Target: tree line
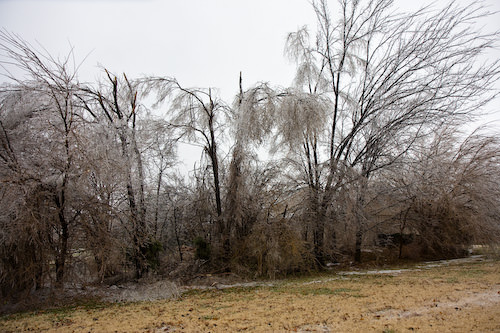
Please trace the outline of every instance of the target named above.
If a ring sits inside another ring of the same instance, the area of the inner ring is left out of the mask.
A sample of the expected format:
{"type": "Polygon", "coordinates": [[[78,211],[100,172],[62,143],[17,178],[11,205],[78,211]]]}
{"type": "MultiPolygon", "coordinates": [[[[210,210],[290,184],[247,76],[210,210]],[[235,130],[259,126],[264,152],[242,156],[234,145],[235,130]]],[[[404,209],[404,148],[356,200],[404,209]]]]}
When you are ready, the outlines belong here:
{"type": "Polygon", "coordinates": [[[313,34],[306,26],[286,36],[286,56],[296,64],[296,76],[290,88],[259,82],[246,89],[240,72],[239,92],[231,102],[222,100],[216,89],[185,87],[174,78],[149,76],[132,78],[103,69],[99,82],[80,83],[72,52],[62,59],[41,51],[13,33],[0,31],[1,64],[9,81],[0,87],[0,284],[2,296],[49,286],[63,286],[66,281],[102,281],[117,276],[140,278],[152,273],[185,275],[206,271],[271,277],[325,267],[331,263],[350,261],[360,262],[373,256],[408,258],[442,258],[462,255],[473,244],[497,243],[500,235],[500,147],[497,137],[479,129],[466,136],[461,132],[498,93],[494,86],[499,77],[500,61],[483,61],[484,54],[498,44],[499,33],[484,33],[473,25],[477,19],[490,15],[478,2],[464,8],[453,2],[442,8],[426,7],[411,13],[395,13],[390,0],[338,1],[317,0],[311,3],[317,17],[317,29],[313,34]],[[203,147],[200,163],[187,176],[176,171],[178,142],[187,142],[203,147]]]}

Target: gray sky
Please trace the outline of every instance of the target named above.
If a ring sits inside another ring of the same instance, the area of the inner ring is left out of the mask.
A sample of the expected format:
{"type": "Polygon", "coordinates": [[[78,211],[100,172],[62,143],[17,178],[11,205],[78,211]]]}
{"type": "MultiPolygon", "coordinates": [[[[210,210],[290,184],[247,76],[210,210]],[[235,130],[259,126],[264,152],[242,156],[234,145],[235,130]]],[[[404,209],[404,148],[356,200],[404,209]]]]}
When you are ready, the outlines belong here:
{"type": "MultiPolygon", "coordinates": [[[[124,72],[130,77],[146,74],[176,77],[183,86],[209,87],[220,88],[222,97],[232,100],[232,96],[237,93],[239,72],[243,71],[244,85],[248,87],[258,81],[267,81],[277,85],[290,85],[295,69],[283,56],[283,48],[286,34],[306,25],[315,30],[315,16],[308,0],[99,0],[0,0],[0,26],[10,32],[16,33],[29,42],[34,43],[38,42],[52,54],[64,56],[73,44],[78,61],[89,55],[79,72],[81,80],[93,81],[100,73],[98,63],[116,74],[124,72]]],[[[414,8],[430,1],[396,0],[395,7],[404,10],[414,8]]],[[[500,29],[500,13],[484,24],[488,30],[500,29]]],[[[500,10],[500,0],[486,0],[485,4],[496,10],[500,10]]],[[[329,6],[334,10],[336,0],[329,6]]]]}
{"type": "MultiPolygon", "coordinates": [[[[87,57],[79,72],[81,81],[93,81],[102,74],[99,66],[103,66],[118,75],[124,72],[131,78],[144,74],[175,77],[183,86],[219,88],[221,96],[230,104],[238,90],[239,71],[243,72],[244,86],[247,88],[259,81],[267,81],[274,85],[289,86],[294,75],[294,66],[282,55],[286,34],[307,24],[313,33],[316,28],[316,18],[308,0],[97,0],[0,0],[0,27],[21,37],[34,45],[38,42],[52,55],[66,56],[72,45],[78,62],[87,57]]],[[[410,0],[395,0],[395,9],[404,10],[415,9],[432,1],[410,0]]],[[[500,30],[500,13],[481,23],[487,31],[500,30]]],[[[500,11],[500,0],[485,0],[484,4],[492,11],[500,11]]],[[[335,10],[336,0],[331,0],[330,9],[335,10]]],[[[491,53],[491,57],[500,57],[498,50],[491,53]]],[[[436,1],[437,6],[444,5],[446,1],[436,1]]],[[[470,0],[459,0],[465,5],[470,0]]],[[[500,119],[500,115],[493,118],[500,119]]]]}
{"type": "Polygon", "coordinates": [[[130,77],[146,74],[176,77],[184,86],[213,87],[220,88],[223,97],[231,97],[237,92],[239,72],[243,72],[245,82],[249,85],[259,81],[267,81],[286,86],[293,77],[293,68],[282,55],[286,33],[294,31],[301,26],[314,21],[314,15],[307,0],[254,0],[250,1],[206,0],[163,1],[157,0],[110,0],[98,1],[70,0],[48,1],[0,0],[0,25],[7,30],[16,33],[29,42],[37,41],[52,54],[65,55],[72,44],[78,58],[82,59],[90,52],[80,72],[81,80],[93,80],[99,72],[98,63],[117,74],[124,72],[130,77]]]}

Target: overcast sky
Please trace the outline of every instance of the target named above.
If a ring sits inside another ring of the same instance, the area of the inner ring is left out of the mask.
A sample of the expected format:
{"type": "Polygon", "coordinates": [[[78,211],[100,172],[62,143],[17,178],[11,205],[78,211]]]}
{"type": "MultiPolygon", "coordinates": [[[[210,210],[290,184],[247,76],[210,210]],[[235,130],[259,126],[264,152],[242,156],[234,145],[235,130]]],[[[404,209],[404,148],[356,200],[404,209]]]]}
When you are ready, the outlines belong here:
{"type": "MultiPolygon", "coordinates": [[[[276,85],[287,86],[291,83],[294,73],[294,67],[282,54],[287,33],[292,32],[307,24],[313,33],[316,29],[316,19],[309,1],[304,0],[52,0],[0,0],[0,26],[7,31],[15,33],[34,45],[40,44],[52,55],[65,56],[72,45],[78,62],[87,57],[79,72],[80,81],[94,81],[101,73],[99,65],[118,75],[124,72],[131,78],[144,74],[175,77],[183,86],[219,88],[221,96],[230,104],[238,89],[239,72],[243,71],[243,81],[246,88],[260,81],[266,81],[276,85]]],[[[432,2],[428,0],[395,0],[395,10],[411,10],[432,2]]],[[[496,14],[482,24],[487,31],[500,30],[500,14],[496,14]]],[[[500,0],[484,0],[485,5],[492,11],[500,11],[500,0]]],[[[336,1],[331,0],[330,8],[335,11],[336,1]]],[[[491,57],[500,57],[500,52],[493,52],[491,57]]],[[[437,6],[444,5],[445,1],[436,1],[437,6]]],[[[459,0],[465,5],[470,0],[459,0]]]]}
{"type": "MultiPolygon", "coordinates": [[[[267,81],[277,85],[290,85],[295,69],[282,55],[286,34],[308,24],[315,31],[315,16],[308,0],[102,0],[0,0],[0,26],[7,31],[16,33],[29,42],[42,44],[51,54],[63,56],[68,53],[70,45],[74,46],[77,59],[82,60],[88,55],[80,71],[81,81],[93,81],[99,74],[99,64],[118,74],[125,72],[130,77],[146,74],[175,77],[185,86],[209,87],[220,88],[222,96],[227,99],[237,93],[239,72],[243,71],[244,85],[248,87],[258,81],[267,81]]],[[[431,1],[395,0],[395,8],[406,10],[431,1]]],[[[486,28],[490,30],[500,29],[500,15],[496,15],[487,24],[486,28]]],[[[500,0],[486,0],[486,4],[491,6],[492,10],[500,10],[500,0]]],[[[335,9],[336,1],[332,1],[331,9],[335,9]]]]}
{"type": "Polygon", "coordinates": [[[103,0],[72,0],[46,1],[0,0],[0,23],[5,30],[18,34],[29,42],[37,41],[53,54],[66,55],[71,43],[75,48],[75,52],[81,60],[90,53],[80,72],[80,78],[91,81],[99,72],[98,63],[116,74],[125,72],[131,77],[146,74],[176,77],[184,86],[213,87],[220,88],[223,96],[232,96],[237,92],[239,72],[243,72],[245,82],[249,85],[259,81],[268,81],[282,85],[289,84],[293,75],[293,67],[283,58],[283,49],[286,33],[297,30],[300,26],[314,21],[314,16],[309,3],[304,0],[282,0],[278,1],[260,0],[243,1],[203,0],[162,1],[158,0],[103,0]]]}

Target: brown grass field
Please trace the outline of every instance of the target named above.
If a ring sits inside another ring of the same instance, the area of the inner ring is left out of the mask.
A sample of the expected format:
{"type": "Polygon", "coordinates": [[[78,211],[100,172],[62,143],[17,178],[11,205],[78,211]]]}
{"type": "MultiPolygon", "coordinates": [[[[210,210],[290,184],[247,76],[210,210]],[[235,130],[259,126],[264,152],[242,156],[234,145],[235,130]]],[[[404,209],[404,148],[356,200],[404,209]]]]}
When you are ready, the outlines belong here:
{"type": "Polygon", "coordinates": [[[245,331],[268,332],[403,332],[412,331],[431,332],[500,331],[500,262],[497,258],[483,260],[453,261],[439,265],[415,266],[400,270],[366,271],[323,274],[312,277],[299,278],[276,281],[271,285],[222,289],[188,290],[176,299],[129,303],[114,303],[90,302],[75,306],[0,316],[0,332],[36,331],[65,332],[230,332],[245,331]]]}

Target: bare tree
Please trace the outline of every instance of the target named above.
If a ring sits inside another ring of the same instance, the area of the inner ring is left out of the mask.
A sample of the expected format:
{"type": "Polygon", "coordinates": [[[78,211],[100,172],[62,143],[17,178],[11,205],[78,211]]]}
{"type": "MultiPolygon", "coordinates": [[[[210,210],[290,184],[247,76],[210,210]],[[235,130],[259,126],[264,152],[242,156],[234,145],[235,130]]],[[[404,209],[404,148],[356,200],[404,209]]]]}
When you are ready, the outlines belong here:
{"type": "Polygon", "coordinates": [[[414,161],[409,161],[404,172],[394,170],[390,179],[400,184],[399,190],[394,193],[397,211],[404,212],[404,219],[399,220],[419,234],[420,251],[422,256],[434,258],[462,255],[473,244],[487,244],[497,242],[499,235],[497,218],[498,214],[498,170],[499,144],[497,139],[478,130],[464,139],[447,130],[437,133],[425,150],[413,155],[414,161]]]}
{"type": "Polygon", "coordinates": [[[160,212],[160,199],[164,185],[167,170],[175,163],[174,158],[175,158],[174,147],[175,141],[171,140],[174,136],[169,129],[167,123],[163,121],[159,121],[155,122],[150,120],[154,125],[151,130],[150,137],[149,154],[149,158],[152,169],[151,175],[157,175],[155,180],[156,186],[154,194],[154,201],[153,234],[157,235],[159,231],[158,229],[160,224],[159,216],[160,212]]]}
{"type": "Polygon", "coordinates": [[[77,152],[75,146],[77,139],[77,128],[81,119],[81,112],[75,94],[78,89],[77,72],[78,67],[74,62],[72,51],[63,59],[54,59],[47,52],[38,50],[18,36],[2,31],[0,35],[0,49],[8,59],[1,62],[7,77],[15,84],[2,87],[5,99],[2,101],[4,117],[14,118],[18,117],[17,121],[11,122],[8,129],[2,124],[4,147],[2,158],[7,168],[16,173],[19,182],[35,182],[44,189],[46,202],[41,205],[51,204],[56,213],[53,217],[39,216],[51,225],[47,237],[53,251],[56,273],[56,283],[61,286],[64,280],[69,252],[69,244],[71,229],[80,213],[72,207],[73,184],[77,176],[76,166],[77,152]],[[19,146],[10,141],[9,137],[17,126],[24,124],[28,125],[26,135],[33,135],[28,141],[37,140],[29,144],[40,145],[40,156],[29,156],[29,148],[19,146]],[[7,102],[7,98],[15,100],[22,94],[23,100],[28,102],[22,109],[20,104],[7,102]],[[22,80],[10,73],[12,69],[21,71],[27,78],[22,80]],[[37,126],[41,133],[36,133],[28,126],[37,126]]]}
{"type": "MultiPolygon", "coordinates": [[[[365,204],[364,193],[370,177],[376,172],[392,164],[406,154],[415,141],[445,124],[459,124],[472,118],[475,112],[493,98],[492,83],[498,79],[499,62],[479,63],[479,56],[498,42],[497,33],[482,33],[474,29],[472,22],[489,14],[477,4],[463,8],[452,2],[439,11],[429,7],[410,14],[397,14],[391,11],[392,1],[384,0],[358,1],[338,1],[338,19],[334,20],[325,0],[312,2],[318,19],[318,31],[313,45],[305,28],[289,36],[287,43],[288,54],[298,62],[297,88],[311,95],[330,99],[329,110],[321,117],[328,130],[314,136],[303,136],[310,122],[301,122],[305,125],[297,128],[292,116],[298,111],[296,106],[283,108],[286,115],[280,118],[292,120],[285,125],[299,137],[304,137],[300,156],[306,161],[314,161],[314,152],[327,152],[317,154],[323,177],[319,193],[318,218],[323,218],[338,190],[346,183],[348,175],[360,187],[357,198],[355,259],[359,261],[367,216],[363,213],[365,204]]],[[[317,236],[315,240],[317,259],[321,262],[323,224],[316,227],[317,236]]],[[[305,109],[314,123],[321,108],[305,109]]]]}
{"type": "Polygon", "coordinates": [[[114,131],[119,140],[121,147],[121,156],[125,165],[123,169],[126,181],[126,189],[130,223],[131,228],[130,233],[133,243],[133,256],[137,278],[142,277],[147,271],[146,253],[148,245],[146,214],[145,189],[145,178],[143,164],[143,158],[137,142],[137,125],[140,106],[137,99],[138,95],[137,83],[130,81],[124,73],[122,81],[105,69],[107,83],[101,88],[86,87],[81,90],[85,93],[81,99],[85,108],[94,119],[107,123],[109,130],[114,131]]]}
{"type": "Polygon", "coordinates": [[[212,180],[213,192],[215,199],[215,207],[216,219],[214,233],[220,238],[218,242],[224,242],[224,236],[226,232],[224,228],[221,184],[220,159],[218,150],[222,139],[220,136],[224,134],[224,124],[229,112],[229,108],[222,100],[217,97],[212,89],[184,88],[174,79],[166,78],[153,78],[144,79],[145,85],[144,93],[148,94],[153,91],[157,93],[157,105],[161,104],[168,98],[172,97],[169,118],[170,125],[178,130],[180,138],[185,138],[192,143],[198,144],[202,147],[210,162],[212,174],[212,180]]]}

